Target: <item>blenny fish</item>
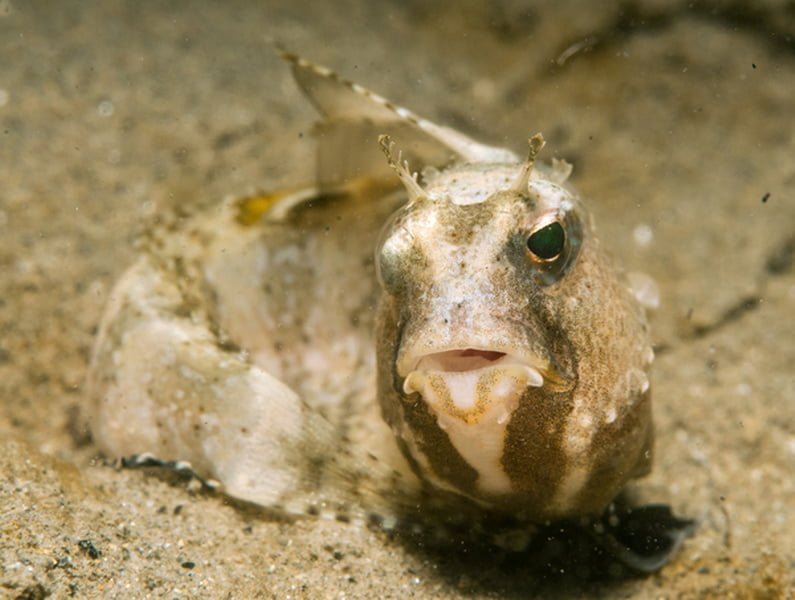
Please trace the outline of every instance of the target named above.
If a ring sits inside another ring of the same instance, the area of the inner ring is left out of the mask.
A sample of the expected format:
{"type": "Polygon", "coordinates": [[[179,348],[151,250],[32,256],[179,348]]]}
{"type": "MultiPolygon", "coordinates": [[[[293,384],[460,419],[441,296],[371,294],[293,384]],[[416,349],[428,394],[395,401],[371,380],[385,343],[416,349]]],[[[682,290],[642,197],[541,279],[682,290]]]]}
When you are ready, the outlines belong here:
{"type": "Polygon", "coordinates": [[[666,562],[690,525],[658,507],[634,512],[664,522],[651,549],[634,548],[614,528],[606,532],[603,514],[617,515],[612,503],[627,482],[650,472],[653,439],[649,370],[654,357],[644,308],[601,247],[581,198],[567,182],[572,167],[554,159],[549,166],[536,159],[545,142],[539,133],[531,138],[526,159],[427,121],[329,70],[284,52],[299,86],[324,118],[317,126],[317,167],[313,185],[225,200],[209,210],[150,232],[141,256],[116,285],[100,325],[90,368],[88,419],[94,441],[108,457],[137,457],[127,464],[186,465],[203,480],[217,482],[228,496],[289,514],[325,516],[398,528],[403,522],[486,534],[521,549],[540,524],[578,519],[631,567],[650,572],[666,562]]]}

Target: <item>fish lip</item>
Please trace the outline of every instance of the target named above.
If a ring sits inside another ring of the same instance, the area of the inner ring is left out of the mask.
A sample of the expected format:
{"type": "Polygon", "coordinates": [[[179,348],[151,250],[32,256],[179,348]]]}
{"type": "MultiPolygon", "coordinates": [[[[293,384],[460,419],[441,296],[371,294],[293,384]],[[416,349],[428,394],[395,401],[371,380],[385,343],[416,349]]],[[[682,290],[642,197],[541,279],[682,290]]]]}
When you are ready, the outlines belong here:
{"type": "Polygon", "coordinates": [[[424,353],[406,357],[398,367],[398,375],[404,378],[414,371],[430,370],[442,372],[462,372],[512,364],[527,366],[539,372],[544,376],[549,370],[549,362],[545,359],[532,354],[521,354],[506,348],[490,347],[472,345],[439,349],[424,353]]]}
{"type": "Polygon", "coordinates": [[[400,387],[404,385],[407,377],[412,373],[418,371],[455,372],[471,371],[493,367],[514,365],[525,366],[536,371],[543,379],[542,387],[552,392],[569,392],[576,387],[577,378],[562,372],[547,358],[528,352],[522,352],[515,349],[495,346],[489,346],[468,345],[433,349],[429,352],[408,355],[399,360],[396,366],[397,374],[401,380],[400,387]],[[456,355],[460,356],[465,353],[473,353],[485,359],[493,356],[494,360],[484,360],[479,363],[475,362],[468,368],[451,369],[447,368],[439,368],[438,359],[456,355]]]}

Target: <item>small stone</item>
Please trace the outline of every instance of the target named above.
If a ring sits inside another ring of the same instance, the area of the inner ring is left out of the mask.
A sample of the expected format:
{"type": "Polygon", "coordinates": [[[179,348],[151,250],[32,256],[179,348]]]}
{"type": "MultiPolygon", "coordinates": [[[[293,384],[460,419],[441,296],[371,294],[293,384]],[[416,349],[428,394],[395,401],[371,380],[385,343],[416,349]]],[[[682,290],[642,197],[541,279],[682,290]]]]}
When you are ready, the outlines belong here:
{"type": "Polygon", "coordinates": [[[95,559],[99,558],[101,555],[101,551],[88,539],[83,539],[78,542],[78,547],[90,557],[90,558],[95,559]]]}

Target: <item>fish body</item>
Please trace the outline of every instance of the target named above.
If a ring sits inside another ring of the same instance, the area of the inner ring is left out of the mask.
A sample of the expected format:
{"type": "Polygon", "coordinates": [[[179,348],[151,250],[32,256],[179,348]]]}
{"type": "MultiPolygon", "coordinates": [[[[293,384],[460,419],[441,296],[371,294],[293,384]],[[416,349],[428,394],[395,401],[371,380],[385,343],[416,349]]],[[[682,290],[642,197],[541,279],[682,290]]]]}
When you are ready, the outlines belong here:
{"type": "Polygon", "coordinates": [[[452,129],[436,125],[327,70],[285,53],[299,85],[320,112],[316,181],[307,187],[226,200],[213,208],[151,234],[143,254],[116,285],[100,326],[89,374],[88,420],[96,444],[112,458],[147,453],[168,461],[189,461],[197,475],[218,481],[230,496],[292,514],[330,514],[393,526],[405,514],[428,519],[423,502],[466,522],[484,511],[530,525],[554,519],[599,516],[628,481],[648,472],[651,463],[652,429],[648,371],[653,358],[644,310],[599,244],[581,198],[566,181],[571,168],[559,160],[547,166],[536,160],[544,139],[534,136],[528,158],[477,142],[452,129]],[[379,138],[388,160],[377,151],[379,138]]]}

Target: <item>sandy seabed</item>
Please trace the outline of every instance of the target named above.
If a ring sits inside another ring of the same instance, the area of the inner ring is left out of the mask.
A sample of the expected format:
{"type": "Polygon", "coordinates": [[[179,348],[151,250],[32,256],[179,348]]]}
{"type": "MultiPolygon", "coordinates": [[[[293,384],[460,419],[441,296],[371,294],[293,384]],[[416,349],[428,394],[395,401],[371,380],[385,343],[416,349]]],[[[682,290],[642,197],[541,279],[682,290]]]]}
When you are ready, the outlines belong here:
{"type": "Polygon", "coordinates": [[[0,598],[80,597],[159,598],[795,598],[795,346],[795,17],[791,2],[646,1],[628,3],[546,2],[145,2],[31,2],[0,0],[0,598]],[[550,153],[574,163],[574,183],[590,201],[601,240],[628,269],[649,272],[661,287],[662,303],[653,320],[658,355],[653,378],[657,432],[656,464],[652,475],[635,485],[635,493],[697,519],[700,525],[674,562],[652,577],[589,581],[567,574],[524,569],[520,560],[462,551],[431,553],[381,532],[333,522],[280,520],[152,475],[110,468],[76,425],[92,339],[111,285],[133,258],[136,233],[160,210],[207,205],[226,195],[309,180],[312,170],[310,124],[315,117],[266,41],[270,36],[417,111],[481,139],[522,151],[529,133],[544,131],[550,153]]]}

